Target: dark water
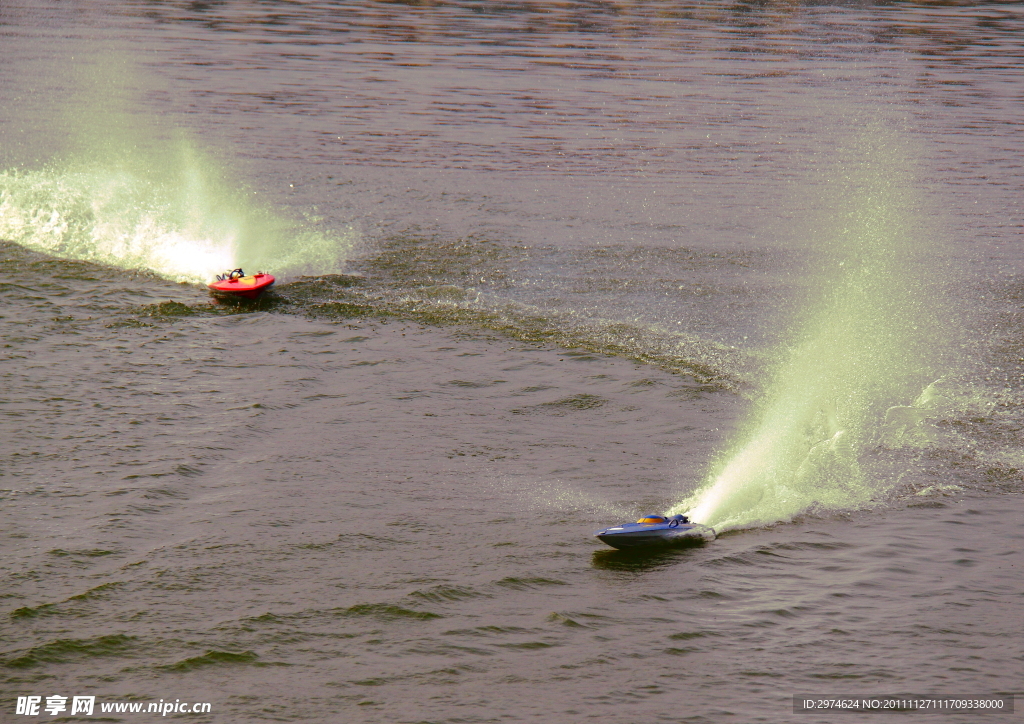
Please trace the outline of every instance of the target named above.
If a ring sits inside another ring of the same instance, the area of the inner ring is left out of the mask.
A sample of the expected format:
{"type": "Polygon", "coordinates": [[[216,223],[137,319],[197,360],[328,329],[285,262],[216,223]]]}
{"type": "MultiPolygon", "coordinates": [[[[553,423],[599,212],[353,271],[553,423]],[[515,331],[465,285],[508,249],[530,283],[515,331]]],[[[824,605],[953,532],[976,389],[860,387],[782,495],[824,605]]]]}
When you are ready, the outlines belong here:
{"type": "MultiPolygon", "coordinates": [[[[404,722],[580,721],[821,722],[889,719],[897,714],[793,713],[793,696],[880,697],[898,693],[961,698],[1021,694],[1024,370],[1020,119],[1024,16],[1017,4],[899,3],[163,3],[79,4],[19,1],[0,4],[0,395],[0,489],[3,543],[0,675],[3,722],[59,718],[15,715],[18,696],[95,695],[98,701],[210,701],[213,713],[175,716],[199,721],[404,722]],[[589,534],[608,524],[671,508],[699,512],[723,534],[707,546],[626,555],[607,549],[589,534]],[[201,282],[237,264],[277,274],[276,292],[255,306],[212,305],[201,282]]],[[[916,713],[901,718],[1015,722],[1019,712],[916,713]]],[[[99,714],[108,721],[153,720],[157,714],[99,714]]]]}

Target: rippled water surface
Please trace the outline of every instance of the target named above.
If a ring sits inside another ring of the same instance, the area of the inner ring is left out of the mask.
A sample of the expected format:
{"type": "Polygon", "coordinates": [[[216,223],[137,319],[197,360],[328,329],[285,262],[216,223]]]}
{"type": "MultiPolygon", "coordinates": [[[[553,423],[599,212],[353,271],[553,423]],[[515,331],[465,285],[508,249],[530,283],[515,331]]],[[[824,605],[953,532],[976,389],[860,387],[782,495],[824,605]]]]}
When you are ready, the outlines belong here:
{"type": "MultiPolygon", "coordinates": [[[[862,716],[794,712],[793,697],[1008,697],[1021,692],[1024,371],[1021,137],[1024,12],[1014,3],[361,2],[130,2],[115,4],[17,0],[0,4],[0,536],[0,702],[5,720],[155,720],[156,714],[17,715],[17,697],[95,695],[98,702],[209,701],[212,713],[173,716],[207,722],[580,722],[584,721],[833,722],[862,716]],[[653,511],[689,512],[721,533],[706,545],[623,554],[602,545],[592,531],[653,511]],[[236,265],[277,275],[275,291],[254,305],[213,304],[202,283],[236,265]]],[[[947,721],[1015,721],[1019,712],[903,713],[947,721]]]]}

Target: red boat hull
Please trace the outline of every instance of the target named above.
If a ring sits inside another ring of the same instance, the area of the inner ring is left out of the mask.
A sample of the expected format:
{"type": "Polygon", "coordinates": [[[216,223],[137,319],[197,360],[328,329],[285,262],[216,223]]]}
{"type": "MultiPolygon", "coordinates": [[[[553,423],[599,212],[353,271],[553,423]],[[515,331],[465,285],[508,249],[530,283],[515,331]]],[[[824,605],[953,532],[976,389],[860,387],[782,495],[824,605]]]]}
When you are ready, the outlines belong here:
{"type": "Polygon", "coordinates": [[[273,284],[275,280],[272,275],[264,273],[258,273],[251,276],[244,276],[221,280],[208,284],[209,290],[216,296],[230,298],[242,298],[253,299],[257,298],[273,284]]]}

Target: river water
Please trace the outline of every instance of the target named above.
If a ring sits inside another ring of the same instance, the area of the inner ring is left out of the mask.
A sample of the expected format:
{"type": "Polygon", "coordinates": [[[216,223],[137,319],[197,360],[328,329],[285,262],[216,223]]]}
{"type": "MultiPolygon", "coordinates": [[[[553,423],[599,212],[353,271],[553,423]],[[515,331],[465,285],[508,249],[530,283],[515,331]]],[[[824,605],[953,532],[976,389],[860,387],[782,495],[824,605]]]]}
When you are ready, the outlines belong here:
{"type": "MultiPolygon", "coordinates": [[[[173,717],[206,722],[517,722],[521,721],[830,722],[894,716],[794,711],[794,699],[905,696],[988,699],[1022,694],[1024,426],[1022,99],[1024,13],[1016,3],[580,2],[68,2],[5,0],[0,9],[0,321],[2,331],[0,704],[5,720],[154,720],[158,714],[100,714],[100,702],[209,702],[212,711],[173,717]],[[592,538],[593,531],[650,511],[685,511],[720,534],[706,545],[625,555],[592,538]],[[202,283],[236,265],[277,275],[276,291],[255,305],[213,304],[202,283]],[[17,714],[18,697],[68,696],[67,712],[17,714]],[[96,714],[69,717],[72,696],[96,696],[96,714]]],[[[904,713],[910,720],[1017,721],[1008,711],[904,713]]]]}

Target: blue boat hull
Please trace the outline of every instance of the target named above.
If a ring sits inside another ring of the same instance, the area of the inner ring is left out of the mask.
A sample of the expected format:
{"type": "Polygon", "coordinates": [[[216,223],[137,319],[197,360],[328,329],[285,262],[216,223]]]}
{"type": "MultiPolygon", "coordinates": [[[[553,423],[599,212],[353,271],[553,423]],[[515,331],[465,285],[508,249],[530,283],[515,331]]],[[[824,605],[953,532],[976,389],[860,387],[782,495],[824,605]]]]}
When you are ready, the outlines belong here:
{"type": "Polygon", "coordinates": [[[629,549],[680,544],[688,542],[698,542],[715,540],[716,534],[712,528],[694,523],[681,523],[676,520],[662,523],[649,524],[641,523],[625,523],[599,531],[594,534],[599,540],[617,549],[629,549]]]}

